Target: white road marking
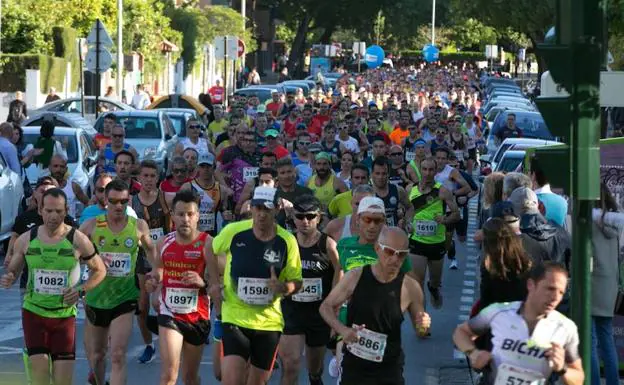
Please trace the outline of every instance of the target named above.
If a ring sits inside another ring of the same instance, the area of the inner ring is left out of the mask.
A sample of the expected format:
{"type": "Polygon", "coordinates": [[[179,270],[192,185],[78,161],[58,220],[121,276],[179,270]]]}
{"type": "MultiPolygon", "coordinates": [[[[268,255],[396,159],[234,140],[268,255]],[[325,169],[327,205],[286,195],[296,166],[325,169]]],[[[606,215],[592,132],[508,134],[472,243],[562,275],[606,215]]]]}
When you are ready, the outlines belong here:
{"type": "Polygon", "coordinates": [[[470,295],[474,295],[474,292],[476,292],[472,289],[463,288],[462,290],[462,294],[470,295]]]}
{"type": "Polygon", "coordinates": [[[474,287],[475,285],[475,281],[469,280],[471,281],[464,281],[464,286],[474,287]]]}
{"type": "Polygon", "coordinates": [[[473,297],[463,296],[460,299],[461,302],[468,303],[474,303],[474,299],[473,297]]]}
{"type": "Polygon", "coordinates": [[[467,270],[465,270],[464,273],[464,275],[469,276],[476,276],[476,275],[475,271],[467,270]]]}

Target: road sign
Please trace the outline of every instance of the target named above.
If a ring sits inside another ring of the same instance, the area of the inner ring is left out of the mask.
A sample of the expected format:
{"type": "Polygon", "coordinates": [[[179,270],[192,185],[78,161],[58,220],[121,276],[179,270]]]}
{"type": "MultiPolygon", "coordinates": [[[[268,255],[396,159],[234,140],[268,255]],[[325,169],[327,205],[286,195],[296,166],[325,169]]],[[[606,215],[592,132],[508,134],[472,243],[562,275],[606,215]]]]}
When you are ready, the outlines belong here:
{"type": "Polygon", "coordinates": [[[526,49],[524,48],[520,48],[518,52],[518,57],[519,61],[524,62],[526,59],[526,49]]]}
{"type": "Polygon", "coordinates": [[[106,48],[102,47],[99,50],[92,48],[88,51],[85,62],[88,71],[95,73],[97,70],[96,66],[97,56],[99,53],[99,71],[103,72],[107,70],[111,67],[112,63],[112,55],[106,48]]]}
{"type": "Polygon", "coordinates": [[[215,57],[218,59],[224,59],[225,55],[230,59],[235,59],[239,57],[239,52],[238,43],[239,39],[235,36],[229,36],[225,37],[223,36],[219,36],[214,39],[213,44],[215,48],[215,57]],[[225,41],[227,37],[227,52],[225,52],[225,41]]]}
{"type": "Polygon", "coordinates": [[[103,23],[98,19],[94,24],[87,38],[87,43],[90,45],[94,45],[97,43],[98,33],[99,28],[99,41],[100,45],[107,48],[111,48],[113,46],[113,42],[103,23]]]}
{"type": "Polygon", "coordinates": [[[239,58],[243,56],[245,53],[246,49],[244,41],[242,39],[238,39],[238,50],[237,54],[239,58]]]}
{"type": "Polygon", "coordinates": [[[498,46],[496,45],[486,45],[485,50],[485,55],[487,59],[494,59],[498,57],[498,46]]]}
{"type": "Polygon", "coordinates": [[[364,55],[366,52],[367,47],[365,42],[354,42],[353,45],[353,53],[355,54],[364,55]]]}

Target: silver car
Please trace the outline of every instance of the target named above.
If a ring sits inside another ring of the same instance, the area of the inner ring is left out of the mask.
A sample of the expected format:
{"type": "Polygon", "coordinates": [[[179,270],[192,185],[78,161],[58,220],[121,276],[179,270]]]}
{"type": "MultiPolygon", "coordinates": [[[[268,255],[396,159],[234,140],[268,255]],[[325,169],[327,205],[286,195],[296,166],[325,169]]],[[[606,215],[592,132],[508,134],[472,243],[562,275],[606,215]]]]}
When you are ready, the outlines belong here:
{"type": "MultiPolygon", "coordinates": [[[[63,112],[80,114],[84,111],[84,117],[93,124],[96,120],[95,115],[95,96],[85,96],[85,105],[84,107],[80,97],[75,97],[59,100],[45,104],[41,107],[33,111],[28,111],[32,114],[44,112],[63,112]]],[[[122,103],[116,100],[104,97],[100,97],[98,101],[100,114],[110,112],[128,110],[133,110],[133,107],[122,103]]]]}
{"type": "Polygon", "coordinates": [[[12,228],[16,218],[20,213],[21,204],[24,194],[22,181],[20,175],[9,168],[7,162],[0,153],[0,241],[5,241],[10,237],[12,228]]]}

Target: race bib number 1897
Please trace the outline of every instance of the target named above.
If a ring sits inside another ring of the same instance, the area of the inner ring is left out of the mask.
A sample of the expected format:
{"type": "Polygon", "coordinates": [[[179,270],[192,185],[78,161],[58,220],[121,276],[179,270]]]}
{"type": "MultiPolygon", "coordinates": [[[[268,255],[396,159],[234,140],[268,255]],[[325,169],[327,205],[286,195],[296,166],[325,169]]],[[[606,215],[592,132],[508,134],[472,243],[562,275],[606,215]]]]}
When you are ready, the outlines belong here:
{"type": "Polygon", "coordinates": [[[166,305],[172,312],[180,314],[188,314],[197,311],[198,297],[198,289],[188,288],[175,288],[167,287],[166,292],[165,301],[166,305]]]}

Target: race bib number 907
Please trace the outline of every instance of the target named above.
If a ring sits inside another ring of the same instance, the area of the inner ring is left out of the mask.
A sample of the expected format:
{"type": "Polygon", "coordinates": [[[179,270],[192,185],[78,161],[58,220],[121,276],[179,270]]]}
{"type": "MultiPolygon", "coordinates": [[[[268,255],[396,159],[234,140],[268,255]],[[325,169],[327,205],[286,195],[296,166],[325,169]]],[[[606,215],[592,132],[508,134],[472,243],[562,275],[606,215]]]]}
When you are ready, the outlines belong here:
{"type": "Polygon", "coordinates": [[[129,275],[131,270],[131,258],[129,253],[109,253],[101,252],[102,256],[107,267],[107,275],[111,277],[125,277],[129,275]]]}

